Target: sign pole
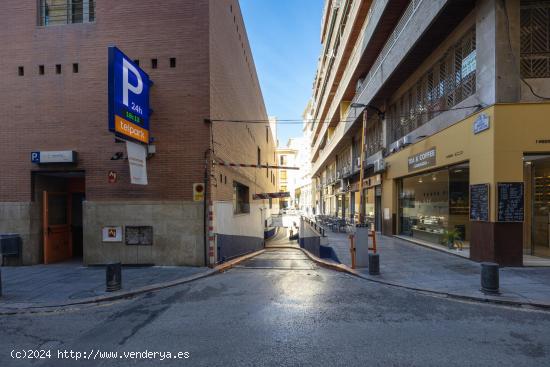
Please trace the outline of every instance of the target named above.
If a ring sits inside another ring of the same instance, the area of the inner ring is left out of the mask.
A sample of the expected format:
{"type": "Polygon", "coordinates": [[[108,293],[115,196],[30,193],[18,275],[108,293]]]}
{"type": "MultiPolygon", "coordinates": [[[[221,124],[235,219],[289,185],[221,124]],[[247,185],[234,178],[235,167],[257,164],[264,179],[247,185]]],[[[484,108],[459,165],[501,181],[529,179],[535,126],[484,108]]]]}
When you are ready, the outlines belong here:
{"type": "Polygon", "coordinates": [[[359,219],[359,224],[363,224],[365,219],[365,200],[364,196],[363,187],[365,159],[365,151],[366,135],[367,113],[366,107],[363,112],[363,118],[361,138],[360,161],[360,179],[358,187],[359,191],[360,198],[359,219]]]}

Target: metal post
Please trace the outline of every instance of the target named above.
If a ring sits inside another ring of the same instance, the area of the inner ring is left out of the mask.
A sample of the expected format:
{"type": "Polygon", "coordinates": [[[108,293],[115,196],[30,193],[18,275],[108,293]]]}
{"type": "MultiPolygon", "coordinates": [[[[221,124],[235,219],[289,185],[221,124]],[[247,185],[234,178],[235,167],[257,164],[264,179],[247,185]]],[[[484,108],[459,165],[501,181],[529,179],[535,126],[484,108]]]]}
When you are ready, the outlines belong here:
{"type": "Polygon", "coordinates": [[[372,275],[378,275],[380,274],[379,267],[379,254],[369,254],[368,257],[368,264],[369,274],[372,275]]]}
{"type": "Polygon", "coordinates": [[[499,265],[495,263],[485,262],[481,264],[481,289],[484,293],[495,294],[499,294],[499,265]]]}
{"type": "Polygon", "coordinates": [[[117,263],[113,263],[107,264],[106,269],[106,291],[108,292],[117,291],[121,289],[121,263],[119,262],[117,263]]]}
{"type": "Polygon", "coordinates": [[[363,111],[363,118],[361,138],[360,161],[360,178],[358,187],[359,191],[360,198],[359,219],[359,224],[363,224],[365,219],[365,200],[363,190],[363,188],[365,157],[366,129],[367,119],[367,107],[363,111]]]}
{"type": "Polygon", "coordinates": [[[351,266],[353,270],[354,269],[356,268],[356,250],[354,240],[354,235],[352,234],[349,235],[350,243],[351,262],[351,266]]]}

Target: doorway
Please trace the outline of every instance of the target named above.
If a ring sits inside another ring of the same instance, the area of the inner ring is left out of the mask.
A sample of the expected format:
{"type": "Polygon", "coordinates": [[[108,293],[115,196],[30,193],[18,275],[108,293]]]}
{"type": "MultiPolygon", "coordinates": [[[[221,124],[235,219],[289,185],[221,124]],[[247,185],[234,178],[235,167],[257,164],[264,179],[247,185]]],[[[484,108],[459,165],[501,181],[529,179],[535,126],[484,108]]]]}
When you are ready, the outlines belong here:
{"type": "Polygon", "coordinates": [[[39,204],[40,214],[43,263],[48,264],[71,260],[81,260],[83,253],[83,210],[82,206],[85,199],[85,182],[84,171],[64,171],[58,172],[48,171],[33,172],[33,199],[39,204]]]}
{"type": "Polygon", "coordinates": [[[524,157],[525,205],[524,246],[524,254],[545,258],[550,258],[550,155],[534,155],[524,157]]]}

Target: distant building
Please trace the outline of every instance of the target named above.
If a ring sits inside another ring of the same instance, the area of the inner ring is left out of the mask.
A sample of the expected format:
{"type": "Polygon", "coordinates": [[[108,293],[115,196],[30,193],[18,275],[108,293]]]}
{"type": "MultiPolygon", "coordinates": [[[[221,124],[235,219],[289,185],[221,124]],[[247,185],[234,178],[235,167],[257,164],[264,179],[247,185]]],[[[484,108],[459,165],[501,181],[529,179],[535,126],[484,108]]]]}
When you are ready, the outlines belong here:
{"type": "Polygon", "coordinates": [[[238,0],[166,0],[159,3],[142,0],[97,1],[89,0],[42,0],[36,1],[2,0],[0,4],[0,13],[6,15],[0,24],[3,45],[0,51],[0,69],[2,112],[0,116],[0,233],[13,232],[20,234],[23,241],[22,264],[57,262],[76,257],[88,265],[117,261],[127,264],[187,265],[209,265],[264,247],[264,231],[278,200],[254,200],[254,194],[277,191],[277,171],[269,168],[223,166],[220,162],[254,165],[276,165],[274,121],[268,125],[225,121],[230,120],[266,121],[267,115],[238,0]],[[149,75],[154,84],[151,88],[151,153],[147,162],[148,186],[130,185],[129,168],[124,144],[118,144],[108,129],[108,48],[116,45],[149,75]],[[38,164],[31,162],[31,152],[64,151],[78,153],[75,163],[38,164]],[[204,184],[207,179],[208,185],[194,196],[195,184],[204,184]]]}
{"type": "Polygon", "coordinates": [[[312,91],[312,115],[314,122],[309,127],[312,138],[312,173],[315,183],[315,201],[321,213],[357,222],[361,211],[366,213],[367,221],[384,234],[400,236],[414,242],[455,249],[445,239],[453,232],[463,245],[460,253],[474,260],[495,261],[502,265],[520,265],[534,257],[550,258],[550,192],[547,188],[550,175],[550,147],[548,117],[550,113],[550,2],[521,0],[409,1],[326,0],[321,29],[322,49],[312,91]],[[364,161],[364,180],[360,183],[360,161],[364,161]],[[360,208],[360,186],[365,197],[364,208],[360,208]],[[367,122],[363,142],[363,120],[367,122]]]}

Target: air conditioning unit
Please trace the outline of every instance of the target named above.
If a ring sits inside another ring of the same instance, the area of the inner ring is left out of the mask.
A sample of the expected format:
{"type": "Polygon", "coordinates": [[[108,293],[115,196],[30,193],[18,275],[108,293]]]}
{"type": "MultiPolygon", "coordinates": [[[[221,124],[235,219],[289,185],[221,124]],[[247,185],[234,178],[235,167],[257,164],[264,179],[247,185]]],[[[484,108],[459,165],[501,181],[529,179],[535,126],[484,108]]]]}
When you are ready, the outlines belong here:
{"type": "Polygon", "coordinates": [[[364,80],[363,78],[359,79],[358,78],[356,85],[356,92],[360,90],[362,87],[364,80]]]}
{"type": "Polygon", "coordinates": [[[340,182],[340,189],[341,193],[342,191],[346,191],[347,185],[345,184],[345,180],[341,179],[340,182]]]}
{"type": "Polygon", "coordinates": [[[412,137],[409,135],[405,136],[401,139],[401,143],[400,146],[403,147],[407,146],[411,144],[412,144],[412,137]]]}
{"type": "Polygon", "coordinates": [[[386,163],[384,159],[379,159],[375,161],[374,162],[374,172],[376,173],[385,171],[386,167],[386,163]]]}

